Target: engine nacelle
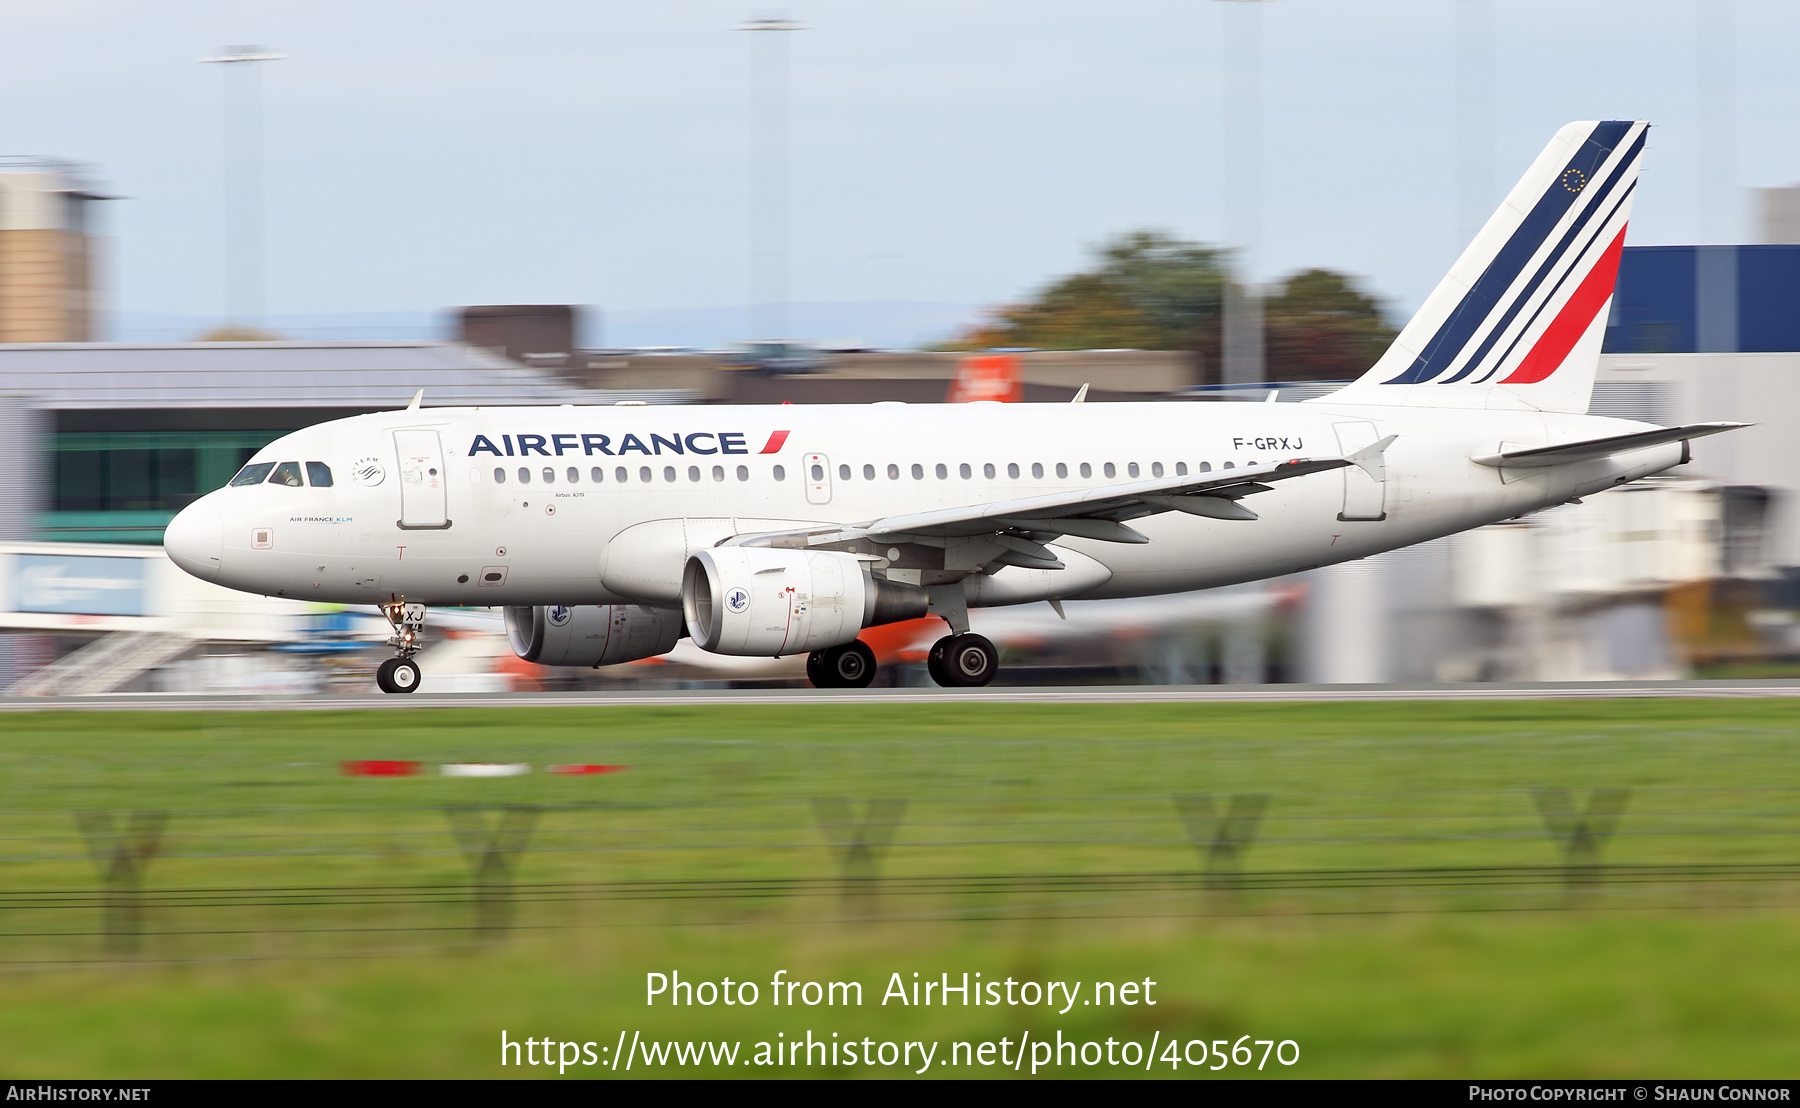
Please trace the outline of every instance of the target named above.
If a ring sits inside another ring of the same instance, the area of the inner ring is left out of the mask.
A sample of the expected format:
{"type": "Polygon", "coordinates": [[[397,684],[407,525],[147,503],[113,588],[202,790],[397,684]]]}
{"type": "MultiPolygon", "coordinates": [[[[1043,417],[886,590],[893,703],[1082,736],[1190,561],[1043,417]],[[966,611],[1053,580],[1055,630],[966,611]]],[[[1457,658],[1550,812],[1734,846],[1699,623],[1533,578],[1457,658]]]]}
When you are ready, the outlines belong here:
{"type": "Polygon", "coordinates": [[[925,616],[929,602],[924,588],[872,577],[866,563],[845,553],[736,546],[702,550],[688,560],[683,577],[683,611],[690,636],[702,649],[727,655],[778,657],[849,643],[862,628],[925,616]]]}
{"type": "Polygon", "coordinates": [[[682,628],[681,614],[673,610],[633,605],[508,607],[503,610],[510,647],[521,659],[543,665],[595,667],[632,661],[667,653],[677,644],[682,628]]]}

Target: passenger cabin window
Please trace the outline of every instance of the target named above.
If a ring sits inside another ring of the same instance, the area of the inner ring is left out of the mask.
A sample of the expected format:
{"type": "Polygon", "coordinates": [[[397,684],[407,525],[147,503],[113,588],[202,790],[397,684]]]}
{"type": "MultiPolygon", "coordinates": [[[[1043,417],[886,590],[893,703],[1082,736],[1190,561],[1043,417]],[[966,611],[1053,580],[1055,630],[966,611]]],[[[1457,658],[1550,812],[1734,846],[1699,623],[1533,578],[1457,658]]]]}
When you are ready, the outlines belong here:
{"type": "Polygon", "coordinates": [[[935,467],[935,474],[938,479],[943,480],[948,478],[948,470],[946,465],[942,463],[937,463],[935,467]]]}
{"type": "Polygon", "coordinates": [[[531,480],[531,474],[529,468],[523,467],[519,467],[517,471],[517,477],[520,484],[529,484],[531,480]]]}
{"type": "Polygon", "coordinates": [[[591,467],[590,478],[595,483],[603,483],[604,479],[604,471],[602,467],[591,467]]]}
{"type": "Polygon", "coordinates": [[[275,463],[264,462],[247,465],[228,483],[232,487],[260,484],[267,478],[275,463]]]}
{"type": "Polygon", "coordinates": [[[1009,478],[1017,479],[1020,475],[1020,466],[1016,463],[1008,463],[1007,470],[1009,478]]]}
{"type": "Polygon", "coordinates": [[[1041,479],[1044,475],[1044,468],[1042,463],[1033,463],[1031,467],[1031,474],[1034,479],[1041,479]]]}
{"type": "Polygon", "coordinates": [[[847,464],[840,464],[839,469],[839,479],[847,481],[851,479],[851,467],[847,464]]]}
{"type": "Polygon", "coordinates": [[[268,479],[268,483],[289,487],[303,487],[304,483],[301,473],[300,465],[296,460],[278,464],[268,479]]]}
{"type": "Polygon", "coordinates": [[[1132,477],[1136,477],[1140,476],[1140,468],[1138,463],[1133,462],[1128,464],[1127,469],[1128,476],[1132,477]]]}
{"type": "Polygon", "coordinates": [[[1055,469],[1055,473],[1058,478],[1067,478],[1068,474],[1068,468],[1066,463],[1056,463],[1055,469]]]}
{"type": "Polygon", "coordinates": [[[333,487],[333,479],[331,471],[328,465],[322,462],[308,460],[305,464],[309,484],[313,487],[333,487]]]}
{"type": "Polygon", "coordinates": [[[775,481],[785,481],[785,470],[783,466],[775,464],[772,468],[772,475],[775,481]]]}
{"type": "Polygon", "coordinates": [[[643,482],[648,483],[652,481],[652,471],[650,467],[642,465],[639,469],[639,479],[643,482]]]}
{"type": "Polygon", "coordinates": [[[896,464],[890,463],[887,467],[887,475],[890,480],[897,480],[900,476],[900,467],[896,464]]]}
{"type": "Polygon", "coordinates": [[[912,477],[916,480],[922,480],[924,476],[924,470],[922,464],[913,463],[910,468],[912,477]]]}
{"type": "Polygon", "coordinates": [[[967,463],[961,463],[959,467],[959,474],[962,479],[970,479],[972,475],[971,466],[967,463]]]}
{"type": "Polygon", "coordinates": [[[496,484],[504,484],[506,480],[506,471],[500,467],[496,467],[493,472],[493,477],[496,484]]]}
{"type": "Polygon", "coordinates": [[[1177,462],[1175,468],[1175,472],[1177,476],[1186,476],[1188,473],[1188,467],[1186,462],[1177,462]]]}
{"type": "Polygon", "coordinates": [[[862,467],[863,471],[863,476],[865,480],[874,480],[876,477],[875,467],[870,464],[866,464],[862,467]]]}
{"type": "MultiPolygon", "coordinates": [[[[985,463],[983,469],[984,478],[991,479],[996,478],[996,469],[994,463],[985,463]]],[[[1016,476],[1016,467],[1013,475],[1016,476]]]]}
{"type": "Polygon", "coordinates": [[[1114,478],[1117,472],[1114,463],[1109,462],[1104,464],[1104,474],[1106,478],[1114,478]]]}
{"type": "Polygon", "coordinates": [[[741,482],[746,482],[749,478],[749,474],[748,467],[740,465],[736,467],[736,477],[741,482]]]}
{"type": "Polygon", "coordinates": [[[615,474],[616,480],[620,483],[624,483],[628,482],[629,474],[628,470],[624,467],[616,467],[615,474]]]}
{"type": "Polygon", "coordinates": [[[569,467],[566,471],[566,478],[569,483],[574,484],[579,482],[579,470],[575,467],[569,467]]]}
{"type": "Polygon", "coordinates": [[[1080,463],[1079,473],[1082,478],[1091,478],[1092,474],[1092,468],[1090,463],[1080,463]]]}
{"type": "Polygon", "coordinates": [[[725,479],[725,472],[724,467],[714,465],[711,470],[712,479],[716,482],[723,482],[725,479]]]}
{"type": "Polygon", "coordinates": [[[553,484],[555,480],[555,472],[553,468],[549,467],[544,467],[542,471],[542,479],[545,484],[553,484]]]}
{"type": "Polygon", "coordinates": [[[1163,463],[1159,462],[1154,462],[1151,467],[1151,472],[1153,477],[1159,478],[1163,477],[1165,472],[1163,463]]]}

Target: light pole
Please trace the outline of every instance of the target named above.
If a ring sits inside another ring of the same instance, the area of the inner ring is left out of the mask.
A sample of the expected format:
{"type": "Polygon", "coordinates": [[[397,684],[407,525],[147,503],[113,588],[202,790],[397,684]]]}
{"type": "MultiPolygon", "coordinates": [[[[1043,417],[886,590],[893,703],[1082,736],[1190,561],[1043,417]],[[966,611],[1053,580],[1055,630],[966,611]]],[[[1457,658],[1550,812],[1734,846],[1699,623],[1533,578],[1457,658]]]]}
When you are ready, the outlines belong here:
{"type": "Polygon", "coordinates": [[[1738,295],[1737,253],[1732,241],[1736,235],[1735,50],[1735,0],[1695,0],[1696,28],[1696,124],[1698,245],[1696,249],[1695,349],[1699,352],[1730,352],[1738,349],[1737,305],[1738,295]]]}
{"type": "Polygon", "coordinates": [[[788,338],[788,250],[789,228],[788,197],[788,53],[786,32],[804,29],[781,13],[760,13],[738,28],[752,33],[752,90],[751,245],[752,341],[781,341],[788,338]]]}
{"type": "Polygon", "coordinates": [[[221,65],[224,78],[222,143],[223,159],[226,302],[227,326],[254,329],[261,323],[263,270],[262,259],[262,163],[260,79],[255,63],[278,60],[283,56],[254,45],[224,47],[218,56],[200,59],[204,63],[221,65]],[[240,71],[234,104],[232,71],[240,71]],[[241,132],[235,145],[232,136],[234,121],[241,132]]]}
{"type": "Polygon", "coordinates": [[[1224,14],[1225,124],[1225,217],[1227,244],[1235,250],[1240,271],[1237,280],[1227,279],[1224,290],[1222,340],[1223,384],[1252,384],[1265,379],[1263,291],[1258,279],[1258,251],[1261,229],[1262,125],[1262,4],[1266,0],[1229,0],[1224,14]]]}
{"type": "Polygon", "coordinates": [[[1494,171],[1495,77],[1493,0],[1457,0],[1455,11],[1456,66],[1456,118],[1458,134],[1457,251],[1467,246],[1475,237],[1496,205],[1491,194],[1494,171]]]}

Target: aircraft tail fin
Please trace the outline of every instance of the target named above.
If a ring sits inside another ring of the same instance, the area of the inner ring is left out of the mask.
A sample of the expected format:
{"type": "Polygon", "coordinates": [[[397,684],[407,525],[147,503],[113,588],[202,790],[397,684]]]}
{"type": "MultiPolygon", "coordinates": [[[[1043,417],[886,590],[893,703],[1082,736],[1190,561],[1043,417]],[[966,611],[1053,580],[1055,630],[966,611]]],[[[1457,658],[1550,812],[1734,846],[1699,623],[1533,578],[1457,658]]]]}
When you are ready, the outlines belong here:
{"type": "Polygon", "coordinates": [[[1587,121],[1562,127],[1380,360],[1358,380],[1322,401],[1436,407],[1529,409],[1583,413],[1588,407],[1649,124],[1630,121],[1587,121]]]}

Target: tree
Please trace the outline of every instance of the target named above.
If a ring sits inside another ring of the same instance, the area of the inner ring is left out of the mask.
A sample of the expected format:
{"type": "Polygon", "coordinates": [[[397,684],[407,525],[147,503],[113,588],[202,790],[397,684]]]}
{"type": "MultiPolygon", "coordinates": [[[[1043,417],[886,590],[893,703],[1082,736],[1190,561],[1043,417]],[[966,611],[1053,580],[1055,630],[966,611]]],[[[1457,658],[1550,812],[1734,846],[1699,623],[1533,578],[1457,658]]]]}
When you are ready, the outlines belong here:
{"type": "Polygon", "coordinates": [[[1351,277],[1317,267],[1289,276],[1264,303],[1266,377],[1272,380],[1346,380],[1362,375],[1385,351],[1398,333],[1383,320],[1379,303],[1359,289],[1351,277]]]}
{"type": "Polygon", "coordinates": [[[1225,251],[1179,240],[1163,232],[1144,230],[1123,234],[1098,248],[1095,268],[1063,278],[1045,287],[1030,302],[1000,307],[985,322],[947,344],[948,349],[982,349],[1004,345],[1048,349],[1151,349],[1192,351],[1203,367],[1218,362],[1220,303],[1226,278],[1225,251]]]}
{"type": "MultiPolygon", "coordinates": [[[[1183,241],[1161,231],[1141,230],[1120,235],[1098,248],[1094,267],[1052,282],[1028,302],[996,308],[987,320],[944,345],[953,351],[1015,346],[1042,349],[1149,349],[1190,351],[1196,361],[1196,376],[1202,380],[1219,380],[1223,292],[1230,277],[1230,253],[1224,249],[1183,241]]],[[[1324,269],[1308,269],[1283,280],[1265,301],[1265,376],[1273,380],[1324,380],[1356,377],[1377,359],[1395,335],[1382,318],[1379,303],[1359,289],[1353,278],[1324,269]]]]}

